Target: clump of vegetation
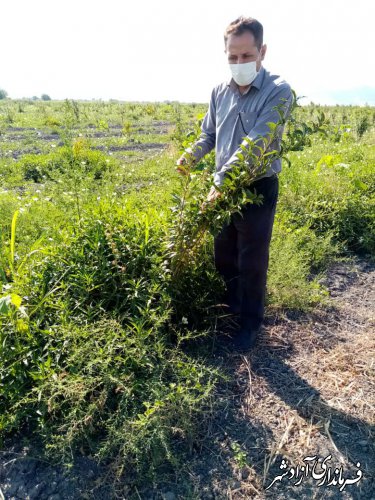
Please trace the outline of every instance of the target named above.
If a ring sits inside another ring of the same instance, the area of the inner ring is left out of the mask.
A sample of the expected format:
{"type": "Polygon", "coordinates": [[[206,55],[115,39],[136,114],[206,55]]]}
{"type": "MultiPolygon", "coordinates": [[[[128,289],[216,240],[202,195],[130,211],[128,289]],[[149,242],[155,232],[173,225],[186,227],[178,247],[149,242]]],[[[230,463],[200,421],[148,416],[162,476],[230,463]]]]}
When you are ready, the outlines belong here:
{"type": "Polygon", "coordinates": [[[375,226],[374,195],[375,177],[370,158],[368,162],[364,162],[363,149],[359,146],[350,147],[346,154],[346,159],[342,153],[342,148],[331,146],[329,150],[331,154],[321,154],[327,151],[326,146],[315,147],[312,165],[307,169],[303,158],[295,158],[293,169],[285,171],[285,183],[284,194],[281,198],[280,202],[290,224],[297,227],[308,227],[320,238],[329,233],[335,241],[347,250],[365,254],[372,254],[375,247],[375,226]]]}
{"type": "Polygon", "coordinates": [[[110,161],[106,155],[99,151],[94,151],[90,149],[87,143],[84,139],[77,139],[72,143],[59,148],[55,151],[44,155],[24,155],[20,161],[19,166],[23,173],[24,179],[39,183],[48,180],[53,180],[59,178],[62,174],[66,175],[78,171],[83,175],[87,175],[91,176],[96,180],[101,179],[104,173],[108,170],[110,161]]]}
{"type": "Polygon", "coordinates": [[[0,356],[2,360],[0,371],[0,429],[8,431],[22,426],[39,433],[52,460],[68,461],[72,450],[78,451],[81,447],[101,460],[113,459],[119,468],[132,467],[151,472],[165,462],[177,465],[176,449],[189,450],[202,430],[201,409],[211,404],[212,390],[220,376],[201,361],[188,356],[177,346],[181,340],[190,336],[183,326],[171,321],[172,303],[168,290],[168,271],[163,268],[160,240],[166,228],[150,213],[140,231],[137,219],[140,214],[124,213],[114,220],[109,212],[82,222],[80,234],[70,238],[58,249],[44,249],[44,258],[32,265],[27,276],[13,275],[19,278],[17,294],[11,281],[7,286],[8,292],[2,299],[0,312],[1,338],[0,356]],[[123,224],[123,216],[127,217],[127,225],[123,224]],[[26,301],[20,297],[28,293],[26,301]]]}

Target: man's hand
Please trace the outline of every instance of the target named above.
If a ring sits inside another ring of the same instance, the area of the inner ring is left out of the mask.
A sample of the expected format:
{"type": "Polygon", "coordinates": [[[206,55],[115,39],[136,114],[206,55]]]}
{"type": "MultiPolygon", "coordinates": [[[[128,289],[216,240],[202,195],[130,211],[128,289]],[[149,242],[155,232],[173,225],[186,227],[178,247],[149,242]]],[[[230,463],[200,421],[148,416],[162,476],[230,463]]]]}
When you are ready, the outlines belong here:
{"type": "Polygon", "coordinates": [[[214,187],[216,186],[212,186],[210,192],[209,192],[207,197],[207,201],[203,202],[201,206],[201,210],[204,211],[208,204],[208,202],[211,203],[223,194],[214,187]]]}
{"type": "Polygon", "coordinates": [[[177,168],[177,172],[183,175],[187,175],[187,173],[186,168],[179,168],[181,165],[182,167],[187,165],[187,160],[185,154],[182,154],[180,158],[176,161],[177,168]]]}
{"type": "Polygon", "coordinates": [[[178,172],[183,175],[188,175],[190,168],[195,166],[197,162],[197,158],[194,156],[193,151],[191,147],[190,147],[185,150],[185,151],[176,162],[178,172]]]}

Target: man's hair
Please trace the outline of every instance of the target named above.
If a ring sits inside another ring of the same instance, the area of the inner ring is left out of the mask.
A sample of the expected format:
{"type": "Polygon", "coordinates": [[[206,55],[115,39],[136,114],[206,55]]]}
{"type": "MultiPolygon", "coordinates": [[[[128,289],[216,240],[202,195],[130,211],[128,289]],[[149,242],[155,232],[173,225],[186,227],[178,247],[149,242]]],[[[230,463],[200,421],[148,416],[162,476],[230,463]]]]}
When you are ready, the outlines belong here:
{"type": "Polygon", "coordinates": [[[255,19],[248,17],[240,16],[229,24],[224,33],[224,39],[225,47],[229,35],[241,35],[245,32],[248,31],[252,33],[254,37],[256,45],[259,51],[263,43],[263,27],[261,23],[255,19]]]}

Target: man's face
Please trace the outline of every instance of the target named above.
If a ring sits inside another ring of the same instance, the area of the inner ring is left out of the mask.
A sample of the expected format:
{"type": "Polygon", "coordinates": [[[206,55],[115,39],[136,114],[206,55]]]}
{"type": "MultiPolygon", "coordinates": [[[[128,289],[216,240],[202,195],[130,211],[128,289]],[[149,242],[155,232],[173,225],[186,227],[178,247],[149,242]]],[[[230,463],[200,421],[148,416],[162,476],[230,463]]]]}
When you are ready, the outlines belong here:
{"type": "Polygon", "coordinates": [[[239,35],[229,35],[226,44],[225,52],[227,56],[229,64],[246,63],[256,61],[256,69],[258,72],[261,66],[261,62],[264,58],[267,47],[264,43],[259,51],[255,43],[254,35],[251,32],[247,31],[239,35]]]}

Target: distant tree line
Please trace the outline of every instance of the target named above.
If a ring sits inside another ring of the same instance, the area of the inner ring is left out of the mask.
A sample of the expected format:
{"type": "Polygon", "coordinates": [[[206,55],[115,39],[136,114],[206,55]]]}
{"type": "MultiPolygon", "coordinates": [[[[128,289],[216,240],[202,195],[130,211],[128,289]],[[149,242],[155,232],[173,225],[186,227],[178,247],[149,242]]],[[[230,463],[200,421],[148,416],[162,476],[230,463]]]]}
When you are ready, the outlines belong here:
{"type": "MultiPolygon", "coordinates": [[[[8,97],[8,93],[4,89],[0,89],[0,100],[5,99],[8,97]]],[[[50,96],[46,94],[42,94],[40,98],[41,100],[46,101],[50,101],[51,99],[51,97],[50,96]]],[[[33,95],[32,100],[39,100],[39,97],[33,95]]]]}

